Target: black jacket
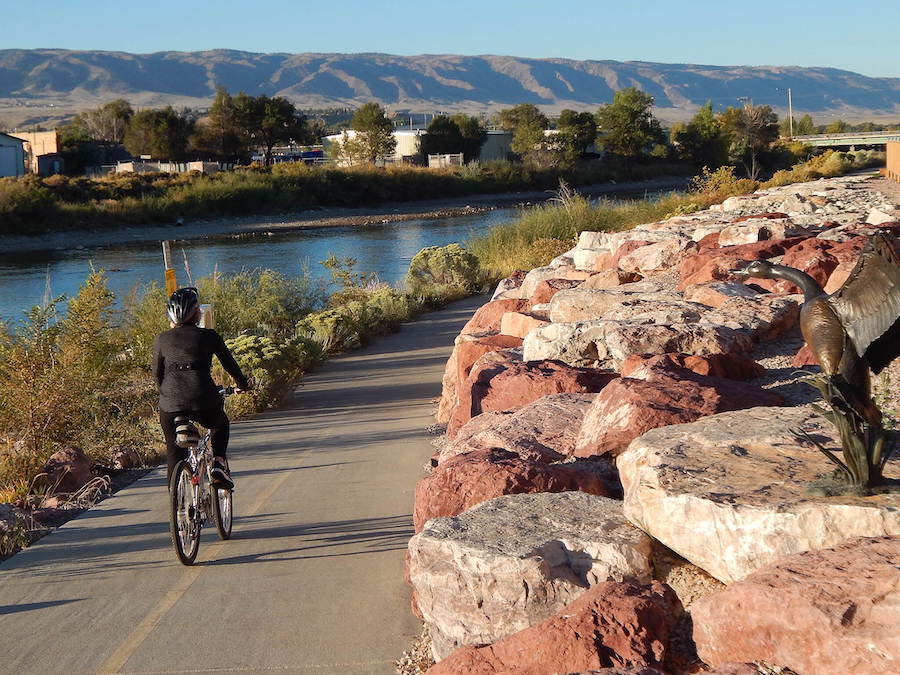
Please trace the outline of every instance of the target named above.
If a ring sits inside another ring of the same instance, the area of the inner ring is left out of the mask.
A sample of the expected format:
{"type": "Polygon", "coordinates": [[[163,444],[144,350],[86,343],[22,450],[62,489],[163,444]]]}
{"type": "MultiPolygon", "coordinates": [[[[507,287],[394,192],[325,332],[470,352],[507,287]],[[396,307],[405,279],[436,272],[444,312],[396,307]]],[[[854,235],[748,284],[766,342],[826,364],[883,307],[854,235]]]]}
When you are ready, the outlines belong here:
{"type": "Polygon", "coordinates": [[[219,334],[215,330],[201,328],[195,325],[185,324],[164,332],[157,337],[154,343],[153,371],[160,391],[159,406],[161,412],[202,411],[219,407],[222,400],[210,373],[213,355],[217,356],[223,367],[234,379],[240,389],[248,388],[247,380],[219,334]]]}

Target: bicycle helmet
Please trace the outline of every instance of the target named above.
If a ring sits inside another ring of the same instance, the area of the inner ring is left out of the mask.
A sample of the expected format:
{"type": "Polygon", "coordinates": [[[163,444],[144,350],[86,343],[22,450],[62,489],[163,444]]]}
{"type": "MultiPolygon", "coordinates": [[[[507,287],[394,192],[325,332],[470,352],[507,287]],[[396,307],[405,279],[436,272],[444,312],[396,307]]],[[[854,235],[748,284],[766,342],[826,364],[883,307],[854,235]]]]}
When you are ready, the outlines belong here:
{"type": "Polygon", "coordinates": [[[176,325],[182,325],[186,323],[195,323],[199,316],[200,310],[199,295],[197,289],[193,287],[186,287],[176,290],[171,296],[167,304],[167,311],[169,319],[176,325]]]}

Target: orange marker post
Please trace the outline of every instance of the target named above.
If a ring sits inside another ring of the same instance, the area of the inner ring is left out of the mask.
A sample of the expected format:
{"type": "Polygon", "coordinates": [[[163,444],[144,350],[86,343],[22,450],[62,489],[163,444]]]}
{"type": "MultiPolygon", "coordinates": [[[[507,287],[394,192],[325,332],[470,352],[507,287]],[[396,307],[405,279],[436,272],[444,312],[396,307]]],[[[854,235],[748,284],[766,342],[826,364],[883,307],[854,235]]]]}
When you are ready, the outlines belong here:
{"type": "Polygon", "coordinates": [[[165,272],[164,271],[166,292],[169,297],[178,288],[177,283],[176,274],[171,262],[170,241],[163,241],[162,244],[165,272]]]}

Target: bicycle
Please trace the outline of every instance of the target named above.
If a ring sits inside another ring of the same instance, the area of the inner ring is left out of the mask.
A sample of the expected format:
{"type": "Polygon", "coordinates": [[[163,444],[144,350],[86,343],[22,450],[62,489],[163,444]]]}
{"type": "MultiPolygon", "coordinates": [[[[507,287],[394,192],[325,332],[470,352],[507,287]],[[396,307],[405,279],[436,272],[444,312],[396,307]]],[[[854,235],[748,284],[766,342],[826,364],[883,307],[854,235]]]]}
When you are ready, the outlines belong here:
{"type": "MultiPolygon", "coordinates": [[[[173,470],[169,485],[170,511],[170,529],[174,548],[180,562],[185,565],[193,565],[198,553],[200,532],[212,514],[220,539],[227,540],[231,537],[233,514],[233,498],[231,489],[213,486],[212,478],[213,456],[209,431],[201,438],[189,414],[175,417],[176,444],[189,451],[187,458],[178,462],[173,470]]],[[[221,388],[219,394],[226,398],[234,393],[234,388],[221,388]]]]}

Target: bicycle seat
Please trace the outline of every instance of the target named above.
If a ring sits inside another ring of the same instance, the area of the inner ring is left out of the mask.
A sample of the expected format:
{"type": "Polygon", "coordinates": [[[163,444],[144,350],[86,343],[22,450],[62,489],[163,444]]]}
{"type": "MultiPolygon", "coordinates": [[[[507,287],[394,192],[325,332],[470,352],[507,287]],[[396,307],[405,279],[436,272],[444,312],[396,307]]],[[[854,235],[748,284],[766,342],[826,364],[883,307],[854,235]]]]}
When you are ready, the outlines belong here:
{"type": "Polygon", "coordinates": [[[174,419],[176,435],[176,445],[182,448],[187,449],[195,448],[199,444],[200,435],[198,430],[188,415],[179,415],[174,419]]]}

